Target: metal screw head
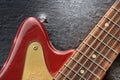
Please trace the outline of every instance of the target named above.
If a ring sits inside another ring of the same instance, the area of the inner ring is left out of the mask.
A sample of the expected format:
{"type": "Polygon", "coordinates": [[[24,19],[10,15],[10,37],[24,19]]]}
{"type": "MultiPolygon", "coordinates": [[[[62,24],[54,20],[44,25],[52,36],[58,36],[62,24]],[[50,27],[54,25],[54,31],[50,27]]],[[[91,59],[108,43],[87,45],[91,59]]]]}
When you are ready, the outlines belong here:
{"type": "Polygon", "coordinates": [[[33,50],[37,50],[38,48],[38,46],[33,46],[33,50]]]}

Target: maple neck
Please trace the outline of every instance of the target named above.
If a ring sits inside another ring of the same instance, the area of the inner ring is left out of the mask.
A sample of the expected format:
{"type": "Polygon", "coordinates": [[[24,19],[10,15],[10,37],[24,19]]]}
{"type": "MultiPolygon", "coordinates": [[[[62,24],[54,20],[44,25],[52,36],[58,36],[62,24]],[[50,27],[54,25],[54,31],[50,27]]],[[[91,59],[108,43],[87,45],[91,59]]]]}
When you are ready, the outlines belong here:
{"type": "Polygon", "coordinates": [[[76,50],[76,51],[70,58],[67,62],[55,77],[55,79],[60,80],[67,80],[65,79],[74,80],[79,80],[77,79],[86,80],[101,80],[106,72],[113,62],[119,53],[120,51],[120,32],[120,0],[116,0],[116,1],[108,11],[99,22],[88,35],[85,39],[76,50]]]}

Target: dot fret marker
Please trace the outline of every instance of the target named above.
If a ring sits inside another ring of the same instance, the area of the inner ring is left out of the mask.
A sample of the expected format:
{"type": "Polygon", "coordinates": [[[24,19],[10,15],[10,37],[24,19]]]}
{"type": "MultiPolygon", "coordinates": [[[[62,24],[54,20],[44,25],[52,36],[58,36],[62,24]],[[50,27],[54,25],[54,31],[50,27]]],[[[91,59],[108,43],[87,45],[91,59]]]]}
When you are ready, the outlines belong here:
{"type": "Polygon", "coordinates": [[[105,23],[105,27],[109,27],[109,23],[105,23]]]}
{"type": "Polygon", "coordinates": [[[96,59],[94,58],[98,57],[94,54],[92,56],[92,58],[96,59]]]}
{"type": "Polygon", "coordinates": [[[83,69],[79,71],[81,72],[79,73],[84,74],[85,71],[83,69]]]}

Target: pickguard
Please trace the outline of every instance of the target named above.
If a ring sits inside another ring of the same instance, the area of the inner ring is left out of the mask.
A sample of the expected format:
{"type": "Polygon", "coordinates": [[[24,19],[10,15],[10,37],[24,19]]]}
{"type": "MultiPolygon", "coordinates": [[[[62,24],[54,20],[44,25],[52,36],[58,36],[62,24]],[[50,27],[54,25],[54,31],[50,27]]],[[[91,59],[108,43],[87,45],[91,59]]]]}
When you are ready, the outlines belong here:
{"type": "Polygon", "coordinates": [[[41,46],[38,42],[34,42],[32,43],[28,46],[28,47],[26,56],[24,69],[23,73],[22,80],[52,80],[52,77],[49,72],[47,68],[45,63],[43,51],[41,46]]]}

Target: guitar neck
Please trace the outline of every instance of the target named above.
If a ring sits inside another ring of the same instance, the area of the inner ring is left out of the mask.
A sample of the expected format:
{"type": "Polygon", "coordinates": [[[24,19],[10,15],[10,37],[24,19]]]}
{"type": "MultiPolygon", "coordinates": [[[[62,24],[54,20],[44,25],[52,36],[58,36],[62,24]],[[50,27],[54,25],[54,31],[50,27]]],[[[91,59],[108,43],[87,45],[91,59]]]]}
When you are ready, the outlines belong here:
{"type": "Polygon", "coordinates": [[[98,23],[88,35],[76,50],[76,51],[70,58],[67,62],[55,77],[55,79],[60,80],[68,79],[71,80],[79,80],[77,79],[86,80],[100,80],[102,79],[106,72],[113,62],[118,55],[120,51],[120,32],[120,0],[116,0],[116,1],[108,11],[98,23]]]}

